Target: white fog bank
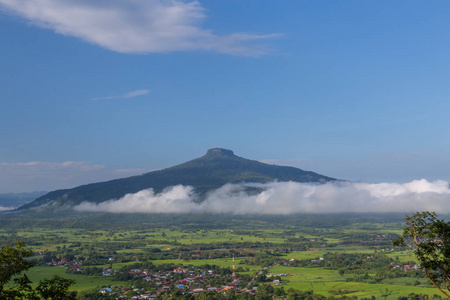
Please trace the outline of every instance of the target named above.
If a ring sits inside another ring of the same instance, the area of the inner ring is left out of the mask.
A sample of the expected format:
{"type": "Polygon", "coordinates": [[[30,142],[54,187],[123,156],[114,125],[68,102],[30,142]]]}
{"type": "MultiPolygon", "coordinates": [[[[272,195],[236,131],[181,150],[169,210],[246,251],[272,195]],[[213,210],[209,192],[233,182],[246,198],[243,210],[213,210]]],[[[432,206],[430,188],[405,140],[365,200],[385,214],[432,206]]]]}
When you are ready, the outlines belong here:
{"type": "Polygon", "coordinates": [[[322,184],[287,182],[274,182],[266,184],[228,184],[212,192],[208,193],[205,200],[200,204],[193,202],[198,197],[192,187],[179,185],[168,188],[162,192],[155,194],[152,189],[146,189],[134,194],[128,194],[117,200],[111,200],[97,204],[88,202],[84,202],[73,209],[80,211],[109,212],[118,213],[199,213],[203,212],[214,213],[249,214],[277,214],[316,213],[365,212],[406,212],[428,210],[440,213],[450,213],[450,190],[448,181],[440,180],[431,182],[421,179],[402,184],[398,183],[380,183],[376,184],[343,182],[333,182],[322,184]],[[246,191],[248,187],[259,188],[253,192],[246,191]]]}
{"type": "Polygon", "coordinates": [[[6,211],[13,210],[17,207],[8,207],[0,206],[0,212],[2,211],[6,211]]]}

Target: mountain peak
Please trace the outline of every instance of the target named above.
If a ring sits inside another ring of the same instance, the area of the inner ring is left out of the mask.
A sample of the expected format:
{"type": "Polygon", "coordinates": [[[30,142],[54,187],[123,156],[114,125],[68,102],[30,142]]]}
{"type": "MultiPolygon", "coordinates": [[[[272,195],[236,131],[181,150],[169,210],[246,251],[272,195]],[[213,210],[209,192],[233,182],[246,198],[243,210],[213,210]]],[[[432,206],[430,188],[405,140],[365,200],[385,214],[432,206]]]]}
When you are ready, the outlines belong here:
{"type": "Polygon", "coordinates": [[[227,157],[233,157],[235,156],[232,150],[229,150],[221,148],[213,148],[208,150],[205,156],[208,157],[212,158],[227,157]]]}
{"type": "Polygon", "coordinates": [[[196,193],[201,196],[211,191],[219,188],[229,183],[266,183],[276,181],[312,182],[321,183],[337,180],[326,176],[292,167],[270,165],[236,156],[231,150],[219,148],[212,148],[207,151],[206,155],[179,165],[157,171],[150,172],[142,175],[89,184],[70,189],[53,191],[18,209],[24,210],[52,203],[58,207],[77,205],[85,201],[99,203],[113,199],[119,199],[128,194],[152,188],[155,193],[161,193],[165,188],[178,185],[194,187],[196,193]]]}

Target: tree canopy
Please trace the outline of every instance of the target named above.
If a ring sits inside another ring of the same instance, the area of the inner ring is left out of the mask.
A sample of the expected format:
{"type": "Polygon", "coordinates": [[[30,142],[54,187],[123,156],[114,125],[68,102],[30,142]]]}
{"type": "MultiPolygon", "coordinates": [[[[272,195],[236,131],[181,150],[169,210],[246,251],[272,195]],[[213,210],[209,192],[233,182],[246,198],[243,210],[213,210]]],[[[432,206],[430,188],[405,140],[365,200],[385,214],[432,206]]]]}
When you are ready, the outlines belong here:
{"type": "Polygon", "coordinates": [[[433,285],[441,291],[445,295],[450,299],[450,223],[437,218],[437,213],[425,211],[423,212],[417,212],[410,216],[405,216],[406,225],[402,236],[394,241],[394,245],[399,246],[405,246],[409,239],[416,247],[414,251],[417,259],[424,270],[426,275],[433,285]]]}
{"type": "Polygon", "coordinates": [[[0,248],[0,299],[9,300],[17,299],[32,300],[66,300],[75,299],[75,296],[68,292],[69,287],[76,282],[74,280],[66,279],[59,276],[55,276],[50,279],[43,279],[34,289],[32,283],[25,272],[36,264],[32,261],[26,260],[27,257],[34,255],[32,251],[25,248],[25,244],[17,242],[15,246],[8,245],[0,248]]]}

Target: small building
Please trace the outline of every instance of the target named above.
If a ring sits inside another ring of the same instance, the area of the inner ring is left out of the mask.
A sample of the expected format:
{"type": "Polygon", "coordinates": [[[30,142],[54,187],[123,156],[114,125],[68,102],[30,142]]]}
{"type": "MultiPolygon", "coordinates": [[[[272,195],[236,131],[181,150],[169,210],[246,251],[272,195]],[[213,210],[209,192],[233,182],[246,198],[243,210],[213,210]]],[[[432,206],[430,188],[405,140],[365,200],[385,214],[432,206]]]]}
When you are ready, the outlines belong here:
{"type": "Polygon", "coordinates": [[[110,288],[101,288],[99,292],[103,294],[106,293],[111,293],[112,291],[112,289],[110,288]]]}

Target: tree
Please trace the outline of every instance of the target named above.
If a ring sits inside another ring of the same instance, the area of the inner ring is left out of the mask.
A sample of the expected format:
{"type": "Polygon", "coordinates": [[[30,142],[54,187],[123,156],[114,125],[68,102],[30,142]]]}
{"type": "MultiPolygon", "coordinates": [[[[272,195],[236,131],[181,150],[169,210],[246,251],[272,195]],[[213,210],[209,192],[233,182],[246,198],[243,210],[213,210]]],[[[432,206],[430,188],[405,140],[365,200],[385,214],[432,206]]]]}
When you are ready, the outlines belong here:
{"type": "Polygon", "coordinates": [[[66,300],[75,299],[73,294],[68,293],[68,289],[76,281],[63,278],[59,276],[55,275],[52,279],[45,279],[39,283],[37,287],[36,286],[36,291],[40,294],[43,299],[54,300],[66,300]]]}
{"type": "Polygon", "coordinates": [[[14,246],[8,245],[0,248],[0,299],[11,300],[15,299],[34,300],[47,299],[45,300],[75,299],[74,295],[69,293],[68,289],[75,281],[56,276],[51,279],[45,279],[39,283],[35,289],[31,286],[31,282],[26,274],[22,273],[35,265],[33,261],[25,260],[34,253],[30,250],[25,248],[25,244],[19,242],[14,246]]]}
{"type": "Polygon", "coordinates": [[[259,284],[258,287],[256,298],[257,300],[261,300],[272,299],[273,295],[274,295],[275,291],[272,285],[266,284],[259,284]]]}
{"type": "Polygon", "coordinates": [[[417,259],[424,270],[426,275],[432,284],[438,289],[448,298],[450,298],[450,222],[446,222],[437,218],[436,213],[426,211],[424,212],[417,212],[410,216],[405,216],[406,225],[404,229],[403,235],[394,241],[394,246],[405,246],[405,239],[411,239],[416,247],[414,251],[417,259]]]}
{"type": "Polygon", "coordinates": [[[32,254],[32,251],[24,248],[24,244],[17,242],[16,247],[8,246],[0,248],[0,299],[17,299],[24,298],[26,294],[32,291],[31,282],[25,274],[20,275],[22,271],[28,270],[35,264],[24,259],[32,254]],[[7,287],[5,286],[14,276],[13,283],[7,287]]]}

